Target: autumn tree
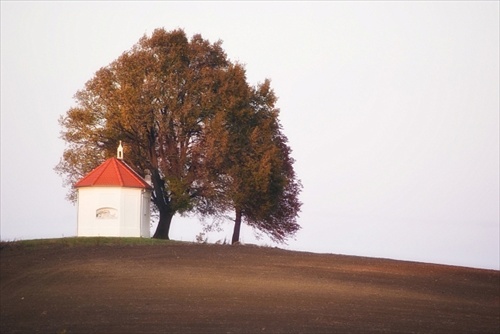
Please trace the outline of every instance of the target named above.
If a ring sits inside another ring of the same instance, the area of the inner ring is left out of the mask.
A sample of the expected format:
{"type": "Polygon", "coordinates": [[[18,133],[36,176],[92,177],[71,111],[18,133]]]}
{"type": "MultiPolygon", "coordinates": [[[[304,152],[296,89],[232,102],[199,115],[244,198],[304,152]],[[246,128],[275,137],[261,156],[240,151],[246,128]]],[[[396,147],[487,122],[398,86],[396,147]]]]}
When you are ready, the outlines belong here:
{"type": "MultiPolygon", "coordinates": [[[[210,129],[210,148],[206,161],[211,178],[216,178],[218,184],[222,189],[223,200],[219,199],[218,204],[210,207],[219,211],[211,214],[223,214],[231,209],[234,213],[234,225],[232,243],[239,242],[241,224],[243,221],[250,226],[267,234],[275,241],[282,242],[288,237],[293,236],[300,227],[296,220],[301,206],[298,196],[301,189],[301,185],[294,172],[290,149],[278,119],[279,111],[275,106],[276,98],[270,86],[270,82],[267,80],[256,88],[247,89],[234,84],[233,89],[225,100],[230,101],[229,107],[217,115],[210,129]]],[[[246,82],[244,69],[237,68],[232,79],[236,82],[246,82]]]]}
{"type": "MultiPolygon", "coordinates": [[[[247,83],[242,66],[231,64],[221,47],[221,42],[211,43],[196,34],[189,41],[182,29],[169,32],[157,28],[149,38],[145,36],[135,45],[106,67],[101,68],[75,96],[77,105],[60,118],[61,134],[67,145],[60,162],[55,169],[71,185],[105,159],[114,155],[118,143],[121,139],[125,144],[125,161],[140,173],[149,170],[152,175],[153,190],[152,201],[159,214],[158,226],[153,238],[168,238],[172,218],[176,213],[197,212],[207,215],[220,213],[228,208],[229,203],[236,203],[228,185],[234,183],[234,176],[227,163],[228,158],[220,154],[231,154],[232,150],[221,150],[213,145],[215,141],[212,137],[224,134],[225,147],[238,147],[230,142],[238,137],[225,135],[240,133],[239,140],[251,132],[240,132],[236,127],[247,122],[243,114],[256,115],[260,113],[251,103],[259,95],[247,83]],[[217,155],[213,150],[220,151],[217,155]]],[[[255,216],[262,223],[264,215],[268,221],[265,226],[253,225],[258,228],[269,229],[269,224],[275,224],[281,213],[275,209],[281,205],[276,203],[273,210],[261,211],[255,216]]],[[[259,122],[258,117],[246,126],[251,129],[259,122]]],[[[287,148],[285,139],[281,141],[282,149],[287,148]]],[[[74,200],[74,192],[70,192],[69,198],[74,200]]],[[[285,198],[281,194],[272,201],[285,198]]],[[[252,217],[247,211],[245,206],[245,217],[252,217]]],[[[278,168],[275,173],[279,174],[285,171],[278,168]]],[[[263,145],[259,150],[266,150],[263,145]]]]}

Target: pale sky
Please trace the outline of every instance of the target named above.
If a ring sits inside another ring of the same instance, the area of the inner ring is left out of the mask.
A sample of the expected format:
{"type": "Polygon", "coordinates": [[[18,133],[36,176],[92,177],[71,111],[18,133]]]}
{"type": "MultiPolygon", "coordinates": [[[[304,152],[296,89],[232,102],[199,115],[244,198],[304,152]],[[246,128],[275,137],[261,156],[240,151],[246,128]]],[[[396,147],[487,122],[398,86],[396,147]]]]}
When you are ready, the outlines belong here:
{"type": "MultiPolygon", "coordinates": [[[[12,240],[76,236],[76,207],[66,200],[62,180],[53,170],[62,155],[64,143],[59,137],[58,118],[74,105],[73,96],[100,67],[107,65],[156,28],[184,29],[188,36],[198,33],[213,42],[220,39],[230,59],[245,64],[249,83],[254,85],[269,77],[279,99],[280,119],[296,160],[295,169],[304,186],[301,199],[304,204],[299,220],[302,229],[288,244],[277,246],[293,250],[397,259],[484,268],[500,269],[499,192],[499,115],[500,107],[499,2],[495,1],[285,2],[146,2],[35,2],[1,1],[1,240],[12,240]]],[[[176,218],[172,222],[171,239],[193,241],[202,228],[195,218],[176,218]]],[[[251,228],[243,228],[242,242],[275,246],[267,239],[255,240],[251,228]]],[[[231,236],[233,226],[228,223],[222,233],[208,235],[210,243],[231,236]]]]}

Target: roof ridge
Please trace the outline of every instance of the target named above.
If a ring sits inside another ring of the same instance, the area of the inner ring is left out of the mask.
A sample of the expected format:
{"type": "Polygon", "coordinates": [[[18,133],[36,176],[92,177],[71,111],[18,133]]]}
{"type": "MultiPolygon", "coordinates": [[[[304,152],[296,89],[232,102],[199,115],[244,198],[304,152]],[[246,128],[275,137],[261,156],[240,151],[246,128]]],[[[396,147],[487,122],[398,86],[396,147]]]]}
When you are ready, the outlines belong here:
{"type": "Polygon", "coordinates": [[[126,168],[131,172],[133,177],[138,181],[142,183],[146,182],[147,185],[147,183],[142,176],[141,176],[130,166],[124,161],[123,160],[119,160],[124,166],[126,168]]]}
{"type": "Polygon", "coordinates": [[[125,183],[124,182],[123,176],[119,167],[118,168],[119,159],[118,159],[114,157],[112,158],[114,163],[113,164],[114,169],[119,178],[120,185],[122,185],[122,187],[125,183]]]}
{"type": "Polygon", "coordinates": [[[108,166],[110,162],[109,161],[105,161],[102,165],[102,167],[99,171],[98,175],[96,176],[96,180],[100,179],[101,177],[105,172],[107,168],[107,164],[108,166]]]}

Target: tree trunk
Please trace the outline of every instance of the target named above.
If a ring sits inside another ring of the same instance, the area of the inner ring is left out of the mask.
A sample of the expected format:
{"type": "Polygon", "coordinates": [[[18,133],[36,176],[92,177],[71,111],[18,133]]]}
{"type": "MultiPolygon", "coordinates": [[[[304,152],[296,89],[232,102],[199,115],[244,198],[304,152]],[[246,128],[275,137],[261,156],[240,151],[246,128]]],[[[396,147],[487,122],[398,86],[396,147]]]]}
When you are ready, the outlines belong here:
{"type": "MultiPolygon", "coordinates": [[[[169,240],[169,231],[172,219],[175,213],[175,211],[171,209],[170,202],[169,198],[166,198],[164,192],[165,183],[161,177],[158,168],[154,168],[151,172],[152,172],[152,180],[154,192],[153,197],[153,201],[159,211],[159,221],[155,232],[152,238],[159,239],[164,239],[169,240]]],[[[156,157],[152,156],[154,163],[157,164],[156,157]]]]}
{"type": "Polygon", "coordinates": [[[158,239],[162,239],[169,240],[169,231],[172,219],[174,215],[167,209],[162,209],[164,210],[160,210],[160,213],[158,225],[155,232],[153,236],[153,238],[158,239]]]}
{"type": "Polygon", "coordinates": [[[237,207],[235,210],[236,217],[235,218],[235,222],[232,239],[232,244],[239,242],[240,231],[241,227],[241,217],[242,219],[241,209],[237,207]]]}

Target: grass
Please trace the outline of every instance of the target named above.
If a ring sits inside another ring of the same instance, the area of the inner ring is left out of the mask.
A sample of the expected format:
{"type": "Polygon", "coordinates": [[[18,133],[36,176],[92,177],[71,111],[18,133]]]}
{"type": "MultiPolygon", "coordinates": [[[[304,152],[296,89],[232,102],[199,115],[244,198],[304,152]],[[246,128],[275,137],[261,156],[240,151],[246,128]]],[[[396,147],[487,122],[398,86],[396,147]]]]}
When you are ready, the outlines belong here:
{"type": "Polygon", "coordinates": [[[9,248],[26,248],[31,249],[52,247],[56,246],[69,247],[94,246],[117,246],[156,245],[163,245],[176,243],[180,243],[176,241],[147,238],[129,237],[67,237],[65,238],[41,239],[10,241],[4,241],[0,242],[0,249],[9,248]]]}

